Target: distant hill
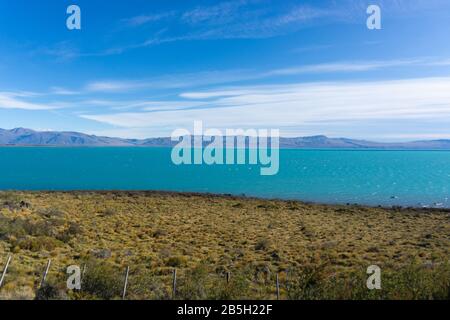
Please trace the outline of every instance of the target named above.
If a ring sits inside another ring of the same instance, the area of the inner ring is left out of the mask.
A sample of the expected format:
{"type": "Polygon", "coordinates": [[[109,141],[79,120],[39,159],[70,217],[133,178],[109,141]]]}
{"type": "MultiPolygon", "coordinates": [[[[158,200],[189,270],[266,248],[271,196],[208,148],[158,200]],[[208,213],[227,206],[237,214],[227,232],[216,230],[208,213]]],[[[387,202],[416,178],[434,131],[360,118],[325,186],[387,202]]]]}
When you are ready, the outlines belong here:
{"type": "Polygon", "coordinates": [[[92,136],[94,135],[88,135],[76,132],[54,132],[48,131],[40,132],[22,128],[15,128],[17,129],[8,130],[0,129],[0,145],[32,146],[132,146],[132,143],[125,139],[92,136]]]}
{"type": "Polygon", "coordinates": [[[310,137],[288,138],[280,138],[280,146],[284,148],[291,148],[295,149],[300,148],[310,148],[315,149],[320,148],[343,149],[379,149],[422,150],[450,150],[450,140],[441,140],[419,141],[396,143],[384,143],[344,138],[329,138],[325,136],[314,136],[310,137]]]}
{"type": "MultiPolygon", "coordinates": [[[[106,137],[91,135],[75,132],[34,131],[34,130],[22,128],[18,128],[10,130],[0,129],[0,146],[53,146],[82,147],[119,146],[123,147],[128,146],[151,147],[169,147],[176,144],[169,137],[142,139],[127,139],[106,137]]],[[[441,140],[419,141],[399,143],[384,143],[343,138],[331,138],[324,136],[313,136],[309,137],[287,138],[280,138],[280,147],[294,149],[378,149],[423,150],[450,150],[450,140],[441,140]]]]}

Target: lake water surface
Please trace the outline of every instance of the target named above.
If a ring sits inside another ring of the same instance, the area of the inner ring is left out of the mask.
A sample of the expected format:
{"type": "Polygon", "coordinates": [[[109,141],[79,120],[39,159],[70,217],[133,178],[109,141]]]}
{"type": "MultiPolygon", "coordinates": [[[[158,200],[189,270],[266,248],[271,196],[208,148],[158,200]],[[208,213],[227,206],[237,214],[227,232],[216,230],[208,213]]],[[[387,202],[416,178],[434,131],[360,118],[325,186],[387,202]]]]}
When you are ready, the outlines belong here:
{"type": "Polygon", "coordinates": [[[170,148],[79,148],[5,147],[0,149],[0,190],[156,190],[224,193],[271,198],[279,198],[328,203],[353,203],[388,206],[392,205],[450,207],[450,152],[442,151],[362,151],[340,150],[280,150],[280,174],[273,176],[261,176],[258,166],[237,165],[231,166],[175,166],[171,161],[170,148]]]}

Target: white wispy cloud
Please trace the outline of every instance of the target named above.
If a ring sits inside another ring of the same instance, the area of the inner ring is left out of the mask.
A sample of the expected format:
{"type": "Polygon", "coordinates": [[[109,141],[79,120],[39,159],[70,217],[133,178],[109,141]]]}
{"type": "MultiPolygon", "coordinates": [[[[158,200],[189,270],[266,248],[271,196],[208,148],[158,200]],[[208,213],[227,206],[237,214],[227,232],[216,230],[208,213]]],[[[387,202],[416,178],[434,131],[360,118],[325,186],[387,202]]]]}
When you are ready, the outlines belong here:
{"type": "Polygon", "coordinates": [[[62,87],[53,87],[51,88],[50,89],[50,93],[56,95],[61,95],[65,96],[76,95],[80,94],[81,92],[64,88],[62,87]]]}
{"type": "Polygon", "coordinates": [[[328,8],[305,5],[295,5],[283,6],[273,2],[270,11],[265,1],[257,0],[234,0],[208,6],[200,6],[180,12],[173,11],[155,14],[143,15],[122,19],[126,25],[139,26],[165,21],[165,27],[143,41],[133,44],[110,48],[96,54],[86,54],[82,56],[97,56],[121,54],[127,51],[142,48],[178,41],[230,39],[260,39],[273,37],[286,34],[300,29],[313,21],[324,18],[342,18],[342,8],[338,10],[339,7],[328,8]]]}
{"type": "Polygon", "coordinates": [[[191,10],[182,13],[181,18],[183,21],[192,24],[206,23],[215,24],[223,24],[228,23],[232,21],[237,18],[240,9],[246,6],[250,3],[257,1],[237,0],[235,1],[229,1],[220,3],[216,5],[208,6],[201,6],[191,10]]]}
{"type": "Polygon", "coordinates": [[[145,83],[138,81],[120,81],[110,80],[108,81],[97,81],[89,83],[85,88],[86,91],[97,92],[121,92],[129,90],[134,90],[147,87],[145,83]]]}
{"type": "Polygon", "coordinates": [[[167,12],[159,13],[155,14],[141,15],[129,18],[122,19],[121,22],[129,26],[130,26],[134,27],[143,25],[154,22],[160,21],[166,19],[175,15],[175,11],[171,11],[167,12]]]}
{"type": "Polygon", "coordinates": [[[25,93],[21,92],[17,93],[5,92],[0,92],[0,108],[5,109],[11,109],[34,110],[49,110],[58,108],[57,106],[53,105],[44,104],[29,102],[23,99],[32,96],[36,96],[33,94],[25,93]]]}
{"type": "Polygon", "coordinates": [[[330,44],[315,44],[317,45],[312,45],[308,46],[300,47],[293,49],[292,52],[297,53],[302,53],[314,51],[318,51],[332,48],[334,46],[330,44]]]}
{"type": "Polygon", "coordinates": [[[35,50],[32,51],[31,54],[41,54],[49,56],[55,58],[59,61],[69,61],[73,59],[77,58],[83,55],[80,51],[81,50],[70,41],[63,41],[52,45],[45,46],[41,46],[35,50]]]}
{"type": "MultiPolygon", "coordinates": [[[[221,39],[258,39],[274,37],[298,31],[302,28],[314,24],[325,23],[329,24],[338,23],[360,23],[361,19],[365,17],[367,6],[373,3],[367,0],[344,0],[337,2],[333,1],[311,5],[304,4],[290,5],[283,5],[275,1],[270,2],[258,0],[234,0],[211,5],[200,6],[181,12],[171,12],[153,15],[146,15],[125,19],[125,21],[135,21],[137,25],[159,21],[161,16],[170,18],[170,25],[177,26],[175,33],[169,26],[164,29],[164,33],[155,35],[137,44],[109,50],[109,53],[123,53],[124,51],[178,41],[183,41],[221,39]]],[[[438,10],[449,7],[445,0],[380,0],[376,3],[381,6],[385,17],[392,17],[417,15],[426,10],[438,10]]]]}
{"type": "Polygon", "coordinates": [[[242,87],[203,92],[185,92],[182,97],[200,99],[215,99],[207,101],[212,107],[150,112],[133,112],[102,114],[85,114],[80,117],[123,128],[150,128],[164,132],[177,128],[190,128],[194,120],[203,120],[209,127],[226,128],[230,127],[257,128],[301,128],[311,123],[324,122],[334,123],[347,120],[350,124],[362,121],[368,121],[376,125],[384,120],[439,119],[450,118],[450,78],[420,78],[407,80],[333,83],[319,83],[242,87]]]}
{"type": "Polygon", "coordinates": [[[144,110],[198,108],[205,108],[213,102],[218,103],[214,99],[223,98],[222,102],[231,97],[244,96],[251,93],[249,87],[242,85],[249,81],[265,79],[273,82],[286,77],[298,75],[313,74],[361,73],[391,68],[426,67],[444,67],[450,65],[447,58],[434,59],[426,58],[416,58],[392,60],[340,62],[332,62],[319,64],[295,66],[264,71],[248,70],[227,70],[207,71],[184,74],[175,74],[140,80],[123,80],[117,79],[92,81],[77,89],[73,89],[65,87],[52,87],[46,92],[30,92],[26,91],[2,92],[1,108],[39,109],[72,108],[83,106],[99,106],[114,109],[140,109],[144,110]],[[241,83],[241,86],[231,90],[197,91],[185,91],[178,96],[183,99],[213,99],[207,103],[203,101],[173,101],[167,100],[159,101],[152,99],[123,100],[112,99],[109,95],[142,92],[155,92],[159,94],[164,90],[175,90],[208,87],[241,83]],[[84,100],[73,101],[72,96],[83,96],[84,100]],[[88,98],[92,95],[102,94],[107,95],[102,97],[88,98]],[[66,101],[54,101],[59,98],[67,97],[66,101]],[[48,103],[40,102],[43,96],[48,103]]]}
{"type": "Polygon", "coordinates": [[[259,77],[258,74],[249,70],[227,70],[219,71],[212,70],[193,73],[177,74],[168,75],[142,80],[106,80],[92,81],[85,86],[84,90],[90,92],[117,92],[132,91],[144,89],[172,89],[193,87],[197,86],[218,84],[255,79],[255,77],[259,77]]]}
{"type": "Polygon", "coordinates": [[[450,66],[450,59],[443,59],[441,60],[437,60],[431,61],[426,64],[429,66],[450,66]]]}
{"type": "Polygon", "coordinates": [[[413,59],[408,59],[369,61],[342,61],[317,64],[303,65],[265,71],[247,70],[242,70],[208,71],[186,74],[179,74],[167,75],[151,79],[134,81],[130,80],[102,80],[90,82],[85,86],[84,90],[88,92],[119,92],[134,91],[152,88],[155,89],[172,89],[192,87],[207,85],[214,85],[285,76],[308,74],[356,73],[392,68],[417,66],[444,66],[449,63],[447,59],[435,60],[427,58],[415,58],[413,59]]]}
{"type": "MultiPolygon", "coordinates": [[[[85,57],[99,57],[122,54],[128,51],[179,41],[234,39],[261,39],[279,36],[295,32],[311,25],[353,23],[360,23],[365,16],[367,6],[373,2],[366,0],[352,0],[332,1],[308,5],[303,3],[295,5],[291,4],[287,5],[280,1],[244,0],[233,0],[211,5],[199,6],[181,11],[172,11],[143,14],[121,19],[120,24],[129,27],[140,27],[155,24],[161,28],[154,33],[133,44],[124,44],[92,52],[83,52],[74,45],[67,41],[44,47],[39,48],[37,52],[56,57],[60,60],[68,60],[85,57]]],[[[376,3],[383,8],[383,17],[414,16],[430,10],[444,10],[450,7],[447,0],[380,0],[376,3]]]]}
{"type": "Polygon", "coordinates": [[[408,60],[389,60],[383,61],[339,62],[300,66],[274,70],[267,73],[267,75],[287,75],[302,74],[325,73],[350,72],[360,72],[369,71],[393,67],[400,67],[424,64],[424,59],[410,59],[408,60]]]}
{"type": "Polygon", "coordinates": [[[85,52],[81,50],[73,43],[69,41],[60,42],[53,45],[40,47],[35,52],[58,58],[61,62],[77,58],[100,57],[122,54],[129,51],[178,41],[231,39],[263,39],[286,34],[298,30],[314,20],[327,17],[332,18],[340,15],[338,10],[302,5],[290,6],[281,10],[271,10],[263,9],[258,0],[236,0],[209,6],[204,6],[182,12],[171,11],[154,14],[147,14],[121,19],[121,24],[130,27],[136,27],[158,23],[161,28],[146,39],[132,44],[125,44],[91,52],[85,52]]]}
{"type": "MultiPolygon", "coordinates": [[[[338,14],[338,10],[315,7],[304,5],[297,5],[276,13],[257,8],[253,9],[239,10],[243,5],[234,7],[228,4],[227,9],[229,10],[221,11],[216,7],[212,9],[208,8],[195,12],[194,21],[201,27],[191,30],[182,36],[178,35],[178,40],[198,40],[221,39],[258,39],[274,37],[296,31],[314,21],[319,19],[330,18],[338,14]],[[214,12],[220,12],[217,17],[214,12]]],[[[192,13],[190,13],[190,17],[192,22],[192,13]]]]}

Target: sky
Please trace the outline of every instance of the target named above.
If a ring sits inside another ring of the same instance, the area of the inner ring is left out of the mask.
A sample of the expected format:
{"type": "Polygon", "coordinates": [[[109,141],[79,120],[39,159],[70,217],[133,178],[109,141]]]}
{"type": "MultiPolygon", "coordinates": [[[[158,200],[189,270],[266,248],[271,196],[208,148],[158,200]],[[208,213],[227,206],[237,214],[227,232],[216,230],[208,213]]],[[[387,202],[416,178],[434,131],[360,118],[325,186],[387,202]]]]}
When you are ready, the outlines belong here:
{"type": "Polygon", "coordinates": [[[224,1],[130,0],[125,1],[79,0],[0,0],[0,128],[9,129],[23,127],[38,130],[77,131],[91,134],[130,138],[144,138],[170,135],[177,128],[192,130],[194,121],[203,121],[205,128],[230,129],[279,129],[283,137],[321,135],[385,141],[399,141],[450,138],[450,1],[446,0],[303,0],[228,0],[224,1]],[[367,7],[374,4],[381,8],[382,30],[368,30],[367,25],[367,7]],[[81,8],[81,30],[69,30],[66,25],[67,7],[74,4],[81,8]]]}

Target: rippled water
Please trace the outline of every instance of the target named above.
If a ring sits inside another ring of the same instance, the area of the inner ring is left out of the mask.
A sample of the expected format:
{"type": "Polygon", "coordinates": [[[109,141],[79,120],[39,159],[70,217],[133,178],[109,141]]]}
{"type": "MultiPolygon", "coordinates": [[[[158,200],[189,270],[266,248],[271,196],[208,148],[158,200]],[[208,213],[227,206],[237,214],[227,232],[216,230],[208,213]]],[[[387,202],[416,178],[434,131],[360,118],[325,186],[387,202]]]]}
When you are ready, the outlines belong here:
{"type": "Polygon", "coordinates": [[[170,156],[171,149],[158,148],[35,148],[0,148],[0,190],[116,190],[157,190],[223,193],[271,198],[280,198],[329,203],[354,203],[374,205],[396,205],[442,207],[450,207],[450,151],[373,151],[327,150],[281,150],[279,175],[272,176],[260,176],[259,166],[193,166],[176,166],[172,164],[170,156]]]}

